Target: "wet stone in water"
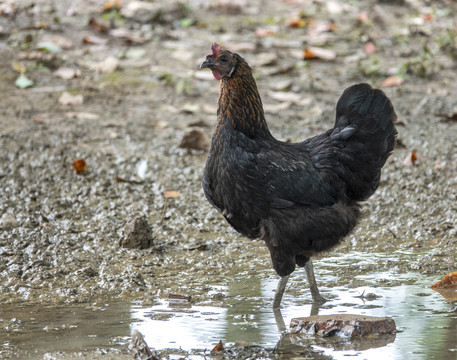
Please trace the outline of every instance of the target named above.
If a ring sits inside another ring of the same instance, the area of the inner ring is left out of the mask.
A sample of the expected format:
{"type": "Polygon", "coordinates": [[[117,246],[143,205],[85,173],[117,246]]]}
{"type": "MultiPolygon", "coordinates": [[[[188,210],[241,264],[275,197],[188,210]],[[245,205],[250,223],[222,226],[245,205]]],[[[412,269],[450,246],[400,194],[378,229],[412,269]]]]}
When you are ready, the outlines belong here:
{"type": "Polygon", "coordinates": [[[144,217],[137,217],[129,222],[126,226],[124,232],[124,237],[119,240],[119,246],[126,248],[146,249],[153,245],[152,230],[147,221],[144,217]]]}
{"type": "Polygon", "coordinates": [[[359,336],[374,335],[395,334],[396,330],[396,325],[394,320],[389,318],[347,314],[341,314],[337,315],[319,315],[301,318],[292,318],[290,325],[291,334],[319,335],[323,337],[328,337],[333,335],[337,335],[346,338],[353,338],[359,336]]]}

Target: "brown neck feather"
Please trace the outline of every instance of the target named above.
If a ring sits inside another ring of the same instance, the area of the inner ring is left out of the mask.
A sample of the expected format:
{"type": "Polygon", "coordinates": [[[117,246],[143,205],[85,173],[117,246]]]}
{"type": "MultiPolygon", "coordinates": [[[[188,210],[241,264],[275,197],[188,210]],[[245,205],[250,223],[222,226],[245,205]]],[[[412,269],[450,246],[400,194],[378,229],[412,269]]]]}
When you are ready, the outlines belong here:
{"type": "Polygon", "coordinates": [[[259,136],[271,136],[265,118],[261,99],[254,79],[252,75],[252,71],[248,64],[241,57],[234,72],[231,77],[225,77],[221,80],[218,116],[218,127],[223,125],[230,126],[234,129],[242,132],[251,138],[259,136]]]}

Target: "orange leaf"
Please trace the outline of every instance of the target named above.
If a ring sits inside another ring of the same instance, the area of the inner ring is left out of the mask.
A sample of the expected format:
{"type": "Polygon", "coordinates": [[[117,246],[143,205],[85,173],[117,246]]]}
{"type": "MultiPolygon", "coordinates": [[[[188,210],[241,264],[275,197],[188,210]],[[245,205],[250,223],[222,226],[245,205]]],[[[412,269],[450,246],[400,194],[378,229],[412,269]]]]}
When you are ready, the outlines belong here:
{"type": "Polygon", "coordinates": [[[439,281],[431,286],[433,288],[442,288],[457,287],[457,272],[451,272],[444,276],[441,281],[439,281]]]}
{"type": "Polygon", "coordinates": [[[77,173],[79,173],[87,171],[87,165],[84,159],[81,158],[79,159],[74,160],[73,165],[73,170],[77,173]]]}
{"type": "Polygon", "coordinates": [[[288,19],[287,24],[289,27],[296,28],[301,28],[306,26],[307,22],[305,19],[301,18],[290,18],[292,19],[288,19]]]}
{"type": "Polygon", "coordinates": [[[178,191],[174,191],[172,190],[170,191],[165,191],[164,194],[165,198],[176,198],[180,197],[180,193],[178,191]]]}
{"type": "Polygon", "coordinates": [[[401,85],[404,81],[404,79],[398,76],[389,76],[381,82],[380,86],[383,87],[388,87],[397,86],[401,85]]]}
{"type": "Polygon", "coordinates": [[[304,49],[303,58],[306,59],[317,59],[328,60],[328,61],[332,60],[336,58],[336,53],[332,50],[319,47],[308,47],[304,49]]]}
{"type": "Polygon", "coordinates": [[[218,351],[223,351],[225,350],[223,345],[221,340],[211,351],[211,353],[220,352],[218,351]]]}
{"type": "Polygon", "coordinates": [[[403,162],[403,165],[406,166],[413,166],[417,160],[417,155],[415,151],[411,151],[406,157],[403,162]]]}
{"type": "Polygon", "coordinates": [[[115,9],[119,9],[121,6],[121,0],[109,0],[105,2],[103,6],[103,11],[105,11],[110,10],[114,8],[115,9]]]}
{"type": "Polygon", "coordinates": [[[423,20],[427,22],[431,22],[433,19],[432,15],[430,14],[427,14],[423,15],[423,20]]]}

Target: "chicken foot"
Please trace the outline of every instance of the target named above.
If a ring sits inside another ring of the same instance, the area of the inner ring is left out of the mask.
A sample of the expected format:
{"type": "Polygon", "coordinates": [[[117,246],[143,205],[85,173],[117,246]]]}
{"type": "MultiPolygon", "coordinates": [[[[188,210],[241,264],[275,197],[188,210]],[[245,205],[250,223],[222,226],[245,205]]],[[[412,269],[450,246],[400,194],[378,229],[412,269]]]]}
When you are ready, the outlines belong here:
{"type": "MultiPolygon", "coordinates": [[[[317,284],[315,279],[313,267],[311,259],[309,259],[305,265],[305,269],[311,293],[312,298],[314,303],[323,303],[327,301],[320,293],[318,289],[317,284]]],[[[281,301],[287,284],[289,279],[289,275],[280,277],[275,294],[273,304],[273,308],[276,309],[280,307],[281,301]]]]}

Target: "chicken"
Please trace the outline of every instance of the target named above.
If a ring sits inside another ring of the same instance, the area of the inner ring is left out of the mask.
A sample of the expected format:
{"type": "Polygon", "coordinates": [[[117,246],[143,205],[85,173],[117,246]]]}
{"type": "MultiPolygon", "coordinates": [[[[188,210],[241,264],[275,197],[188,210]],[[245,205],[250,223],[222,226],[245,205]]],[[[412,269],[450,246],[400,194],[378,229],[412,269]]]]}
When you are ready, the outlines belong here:
{"type": "Polygon", "coordinates": [[[203,188],[207,199],[225,218],[234,229],[251,239],[259,238],[263,240],[270,251],[273,267],[280,279],[273,303],[274,308],[279,307],[289,276],[297,266],[305,268],[314,303],[326,301],[319,292],[315,281],[311,259],[316,254],[329,250],[345,238],[356,226],[360,217],[361,202],[369,198],[376,190],[380,181],[381,169],[394,148],[397,132],[394,124],[397,118],[391,102],[383,92],[366,84],[353,85],[344,91],[336,106],[336,118],[334,127],[321,134],[298,143],[286,143],[273,138],[265,119],[262,103],[250,66],[240,55],[221,48],[214,42],[211,47],[212,52],[200,66],[211,70],[215,78],[220,81],[220,93],[217,115],[217,123],[203,175],[203,188]]]}

